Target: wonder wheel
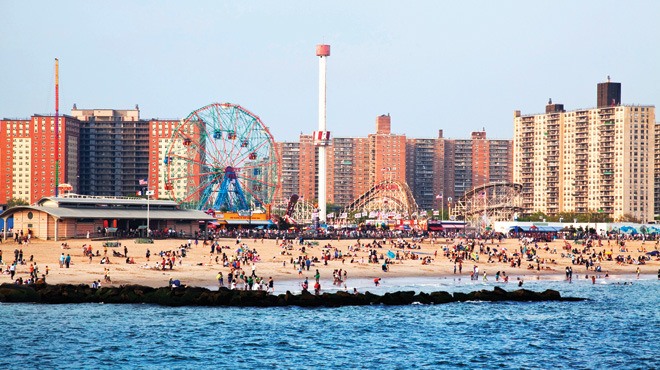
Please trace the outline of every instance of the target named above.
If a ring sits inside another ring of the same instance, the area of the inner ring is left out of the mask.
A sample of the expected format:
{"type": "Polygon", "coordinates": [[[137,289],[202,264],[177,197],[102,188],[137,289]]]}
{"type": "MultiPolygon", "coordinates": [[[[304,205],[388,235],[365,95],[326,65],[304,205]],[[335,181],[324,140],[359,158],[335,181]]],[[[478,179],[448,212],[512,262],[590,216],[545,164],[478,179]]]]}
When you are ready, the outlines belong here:
{"type": "Polygon", "coordinates": [[[194,111],[175,129],[167,146],[163,161],[164,169],[164,190],[184,207],[201,210],[211,210],[223,212],[236,212],[261,208],[266,204],[270,204],[279,183],[278,174],[279,156],[272,136],[267,128],[258,117],[239,105],[227,103],[220,104],[214,103],[194,111]]]}

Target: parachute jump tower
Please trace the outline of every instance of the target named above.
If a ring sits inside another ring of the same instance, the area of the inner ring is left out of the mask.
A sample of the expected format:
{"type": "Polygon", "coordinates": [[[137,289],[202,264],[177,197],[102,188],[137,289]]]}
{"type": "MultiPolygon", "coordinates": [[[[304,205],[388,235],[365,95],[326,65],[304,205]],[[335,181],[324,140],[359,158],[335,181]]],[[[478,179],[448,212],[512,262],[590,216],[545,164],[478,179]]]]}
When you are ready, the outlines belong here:
{"type": "Polygon", "coordinates": [[[326,130],[326,67],[327,57],[330,56],[330,45],[321,44],[316,46],[316,54],[319,58],[319,114],[318,131],[314,132],[314,142],[318,149],[318,196],[319,222],[325,223],[327,215],[326,198],[326,182],[327,178],[326,171],[326,147],[330,141],[330,132],[326,130]]]}

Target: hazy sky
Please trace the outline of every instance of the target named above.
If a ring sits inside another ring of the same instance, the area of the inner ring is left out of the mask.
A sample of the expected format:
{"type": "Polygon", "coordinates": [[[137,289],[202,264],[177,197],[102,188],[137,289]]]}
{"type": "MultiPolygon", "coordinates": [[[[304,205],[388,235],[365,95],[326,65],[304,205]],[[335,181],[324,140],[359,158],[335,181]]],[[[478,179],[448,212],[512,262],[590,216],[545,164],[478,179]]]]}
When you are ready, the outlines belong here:
{"type": "Polygon", "coordinates": [[[436,137],[438,129],[444,129],[445,137],[467,138],[471,131],[486,129],[490,138],[512,138],[514,109],[527,113],[542,112],[549,97],[570,109],[592,107],[596,105],[596,84],[611,74],[613,81],[622,82],[622,101],[626,104],[658,104],[660,100],[660,1],[646,1],[250,1],[0,1],[0,117],[27,117],[35,113],[54,113],[54,57],[60,59],[60,112],[69,114],[71,107],[130,109],[139,103],[142,118],[183,118],[196,109],[213,102],[237,103],[259,115],[278,141],[296,141],[300,132],[311,133],[318,125],[318,61],[315,44],[330,43],[333,51],[328,61],[328,128],[335,137],[364,136],[374,131],[376,115],[391,113],[393,132],[415,137],[436,137]]]}

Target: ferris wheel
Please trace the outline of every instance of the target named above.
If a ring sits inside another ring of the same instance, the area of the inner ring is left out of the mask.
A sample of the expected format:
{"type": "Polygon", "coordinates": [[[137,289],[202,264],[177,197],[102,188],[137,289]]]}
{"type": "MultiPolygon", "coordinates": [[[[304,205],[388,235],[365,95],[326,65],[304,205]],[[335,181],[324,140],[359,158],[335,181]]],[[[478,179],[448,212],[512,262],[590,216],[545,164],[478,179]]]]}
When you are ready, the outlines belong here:
{"type": "Polygon", "coordinates": [[[174,130],[166,146],[163,162],[164,190],[185,208],[204,210],[210,209],[222,212],[236,212],[261,208],[266,204],[271,203],[279,183],[278,178],[279,156],[272,135],[259,118],[239,105],[227,103],[214,103],[194,111],[174,130]]]}

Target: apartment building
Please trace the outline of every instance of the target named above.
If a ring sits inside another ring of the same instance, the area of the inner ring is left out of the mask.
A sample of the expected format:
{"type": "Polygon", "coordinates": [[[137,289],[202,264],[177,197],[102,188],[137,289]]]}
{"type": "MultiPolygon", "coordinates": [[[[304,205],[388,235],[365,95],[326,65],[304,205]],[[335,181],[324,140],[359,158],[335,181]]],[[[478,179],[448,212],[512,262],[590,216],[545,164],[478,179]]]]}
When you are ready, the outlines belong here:
{"type": "Polygon", "coordinates": [[[139,179],[146,179],[148,175],[149,122],[140,119],[138,108],[126,110],[104,109],[78,109],[75,104],[70,114],[81,122],[80,147],[80,178],[79,187],[74,187],[75,191],[81,194],[90,195],[122,196],[135,195],[139,179]]]}
{"type": "Polygon", "coordinates": [[[278,176],[281,185],[274,197],[276,202],[285,202],[294,194],[299,194],[300,184],[300,142],[278,142],[276,145],[281,157],[281,164],[278,168],[278,176]]]}
{"type": "Polygon", "coordinates": [[[58,184],[68,183],[76,190],[78,186],[79,157],[78,150],[80,135],[80,122],[74,117],[64,115],[58,117],[59,165],[56,170],[55,143],[55,117],[47,115],[34,115],[28,119],[13,119],[7,118],[0,120],[0,153],[2,165],[0,165],[0,177],[3,183],[0,187],[0,203],[4,203],[11,198],[21,199],[32,204],[45,196],[55,195],[56,171],[58,175],[58,184]]]}
{"type": "Polygon", "coordinates": [[[655,150],[655,106],[621,105],[621,84],[608,81],[597,85],[597,107],[565,111],[563,105],[548,103],[545,114],[522,115],[519,110],[514,112],[514,182],[523,184],[523,207],[528,212],[543,212],[549,214],[564,212],[587,213],[605,213],[617,221],[629,215],[643,221],[652,220],[655,211],[654,172],[656,167],[655,150]]]}
{"type": "Polygon", "coordinates": [[[369,146],[369,181],[372,186],[385,180],[393,180],[402,182],[406,182],[406,135],[391,134],[391,118],[389,114],[378,116],[376,120],[376,134],[368,134],[369,146]]]}

